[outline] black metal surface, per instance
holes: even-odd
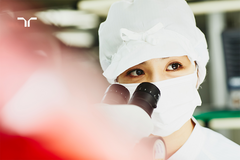
[[[225,61],[227,78],[227,85],[229,90],[236,89],[240,89],[240,85],[238,86],[233,86],[230,82],[232,78],[235,78],[240,77],[240,30],[227,30],[222,33],[223,44]],[[240,79],[239,80],[240,82]]]
[[[146,82],[144,82],[139,85],[138,86],[135,91],[133,95],[129,101],[129,105],[130,104],[136,105],[140,107],[147,112],[150,117],[151,117],[153,110],[153,109],[157,107],[157,103],[159,99],[160,95],[160,91],[154,84]]]

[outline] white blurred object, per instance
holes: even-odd
[[[240,127],[240,118],[215,118],[217,119],[213,119],[209,121],[209,126],[210,128],[215,130],[222,129],[239,129]]]
[[[93,35],[88,32],[78,31],[61,31],[63,32],[59,32],[55,33],[55,36],[65,44],[69,46],[78,47],[84,47],[88,48],[92,46],[94,42],[94,38]]]
[[[222,39],[221,35],[223,31],[225,28],[225,15],[222,13],[212,13],[207,16],[208,37],[209,48],[210,56],[209,70],[210,72],[209,76],[210,78],[210,88],[209,90],[211,94],[211,98],[212,104],[215,108],[222,109],[226,106],[227,102],[227,88],[226,84],[227,84],[225,79],[226,75],[225,69],[224,56],[222,45]]]
[[[118,0],[106,0],[102,1],[96,0],[93,0],[89,1],[79,1],[78,4],[78,9],[83,10],[84,10],[97,14],[101,16],[106,16],[110,7],[112,3],[116,2]]]
[[[22,135],[26,135],[38,132],[44,128],[47,123],[51,122],[52,118],[52,115],[57,114],[56,109],[63,105],[67,99],[67,93],[66,89],[63,85],[58,76],[49,71],[43,70],[39,70],[32,74],[31,76],[26,82],[14,96],[3,108],[1,114],[3,127],[4,126]]]
[[[99,17],[96,15],[92,13],[87,13],[83,11],[73,10],[65,9],[61,9],[63,10],[50,10],[37,12],[35,15],[43,22],[50,25],[52,24],[56,26],[65,27],[74,26],[78,28],[84,29],[88,29],[95,28],[99,25]]]
[[[229,85],[233,87],[240,87],[240,77],[231,77],[229,80]]]
[[[238,0],[214,0],[216,1],[211,1],[197,2],[189,3],[189,4],[195,15],[204,14],[215,13],[224,12],[228,12],[239,11],[240,9],[240,1]]]
[[[238,0],[220,0],[222,1],[217,0],[215,1],[210,1],[196,2],[192,2],[188,3],[192,10],[195,15],[206,14],[220,12],[226,12],[239,11],[240,9],[240,1]],[[97,14],[101,16],[107,16],[108,11],[111,5],[118,0],[103,0],[105,1],[94,0],[88,1],[90,0],[85,0],[83,1],[79,1],[78,6],[78,7],[80,10],[84,10]]]
[[[142,108],[138,107],[139,106],[124,104],[126,105],[115,105],[103,104],[104,103],[96,105],[96,109],[100,112],[102,116],[106,118],[107,122],[113,130],[117,132],[119,131],[122,132],[117,134],[122,134],[120,138],[127,142],[125,143],[130,143],[128,148],[133,148],[136,143],[140,141],[143,137],[145,137],[149,136],[152,132],[154,127],[153,122],[151,118]]]

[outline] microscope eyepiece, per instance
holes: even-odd
[[[102,100],[103,103],[110,104],[127,104],[129,100],[130,96],[130,94],[127,88],[119,84],[113,84],[111,85],[110,85],[106,91],[104,96]]]
[[[149,114],[150,118],[153,111],[153,109],[157,107],[157,103],[159,99],[160,95],[160,90],[153,84],[148,82],[144,82],[139,85],[138,86],[135,91],[129,102],[129,104],[137,105],[138,106],[145,110],[145,111]]]

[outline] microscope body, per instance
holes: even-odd
[[[109,87],[106,92],[101,104],[98,104],[98,110],[106,117],[109,122],[110,126],[115,129],[121,131],[123,136],[125,140],[128,144],[129,149],[131,152],[131,156],[133,160],[166,160],[166,149],[164,141],[161,137],[157,136],[151,136],[154,126],[151,116],[153,109],[157,107],[157,103],[160,96],[160,92],[158,88],[154,85],[152,83],[144,82],[137,87],[130,100],[129,101],[130,94],[128,90],[123,86],[118,84],[114,84]]]

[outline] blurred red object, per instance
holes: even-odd
[[[9,135],[5,133],[1,132],[0,133],[0,159],[3,160],[61,160],[63,159],[59,157],[50,152],[44,148],[36,141],[32,139],[25,137],[14,135]]]
[[[49,31],[49,26],[45,26],[38,21],[34,21],[29,28],[24,28],[23,23],[15,19],[19,16],[20,12],[15,13],[12,9],[7,8],[7,12],[0,12],[0,23],[5,25],[0,25],[0,117],[0,160],[58,160],[62,159],[67,160],[109,160],[126,159],[122,157],[123,146],[119,145],[119,142],[106,128],[108,128],[95,117],[91,117],[91,104],[97,101],[100,92],[97,90],[103,86],[100,73],[96,69],[97,67],[89,63],[87,56],[83,54],[80,60],[74,57],[69,60],[63,59],[62,49],[57,40],[53,37],[51,29]],[[54,104],[45,102],[52,102],[52,98],[58,102],[61,100],[52,87],[58,80],[62,82],[61,87],[70,89],[69,102],[65,104]],[[45,84],[43,80],[44,76],[37,77],[33,83],[29,83],[29,79],[41,69],[49,71],[51,75],[58,75],[55,81]],[[28,94],[21,94],[23,89]],[[31,84],[29,88],[25,89],[27,84]],[[33,16],[30,12],[28,16]],[[66,52],[65,56],[70,54]],[[4,109],[8,111],[3,113]],[[15,1],[11,0],[11,4]],[[9,105],[11,102],[15,103]]]

